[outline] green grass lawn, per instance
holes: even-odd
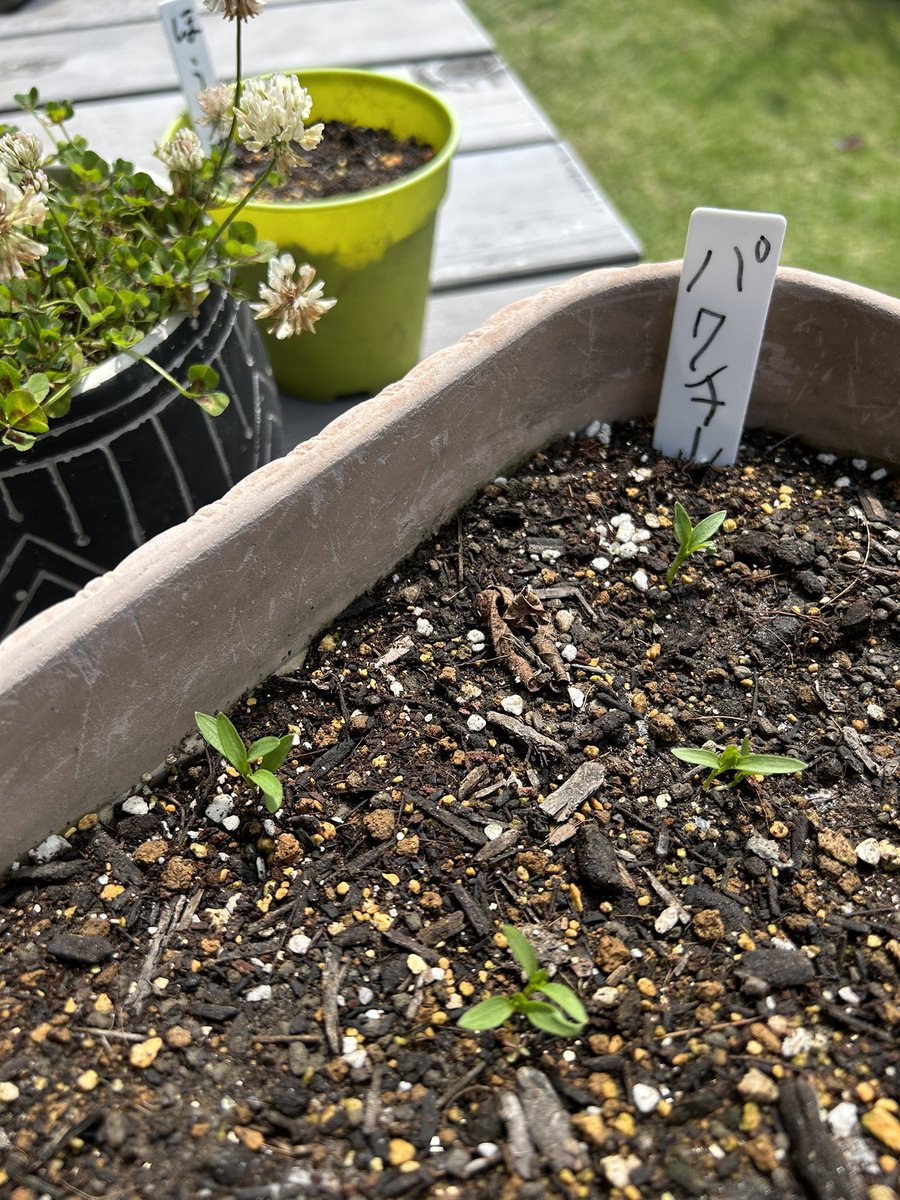
[[[896,0],[468,0],[469,6],[497,42],[498,49],[576,151],[644,244],[645,262],[681,257],[690,211],[699,205],[782,212],[789,222],[781,263],[832,274],[900,297],[900,2]]]

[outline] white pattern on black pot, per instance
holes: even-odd
[[[281,453],[281,405],[259,334],[248,307],[217,290],[204,302],[196,319],[185,318],[152,352],[153,360],[180,381],[192,363],[210,364],[220,375],[220,388],[230,396],[229,408],[213,419],[143,363],[135,362],[75,398],[70,415],[56,423],[30,452],[0,449],[0,637],[39,611],[74,594],[91,579],[112,568],[143,542],[189,517],[196,509],[224,495],[234,483]]]

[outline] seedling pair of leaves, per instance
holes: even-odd
[[[700,521],[696,526],[692,525],[689,515],[682,505],[677,500],[674,505],[674,530],[679,546],[677,553],[666,574],[666,583],[671,586],[682,563],[693,554],[713,548],[712,536],[719,528],[727,516],[726,510],[719,510]]]
[[[276,812],[281,806],[283,795],[282,785],[274,773],[283,762],[292,749],[293,737],[289,734],[279,739],[273,736],[263,737],[246,746],[229,718],[221,712],[215,717],[196,711],[195,720],[199,731],[205,740],[226,759],[245,780],[259,789],[263,794],[266,807],[270,812]]]
[[[524,989],[509,996],[495,996],[476,1005],[465,1013],[457,1022],[461,1028],[473,1031],[485,1031],[502,1025],[516,1013],[523,1015],[535,1027],[545,1032],[566,1037],[578,1037],[589,1020],[578,994],[564,984],[550,981],[548,973],[539,966],[535,950],[522,933],[507,924],[502,930],[513,956],[527,978]],[[546,999],[537,1000],[530,998],[537,992]]]
[[[720,754],[699,748],[681,747],[672,750],[672,754],[680,760],[692,764],[710,768],[710,772],[703,784],[704,789],[709,789],[716,779],[729,772],[735,772],[731,782],[718,785],[718,790],[730,789],[736,786],[744,779],[751,775],[764,776],[779,774],[789,774],[806,769],[809,764],[791,757],[750,753],[749,738],[745,736],[741,746],[733,745],[726,746]]]

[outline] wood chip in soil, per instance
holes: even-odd
[[[693,468],[657,458],[643,424],[563,440],[488,488],[318,638],[302,671],[261,683],[231,713],[244,739],[294,732],[296,747],[282,769],[286,802],[273,817],[219,759],[194,740],[118,804],[87,817],[1,882],[0,1054],[4,1195],[172,1198],[584,1197],[887,1200],[897,1195],[900,1148],[900,926],[898,485],[872,464],[834,460],[764,434],[750,434],[735,468]],[[508,921],[531,938],[543,965],[580,994],[591,1020],[582,1036],[566,1042],[516,1021],[478,1035],[456,1025],[468,1005],[521,984],[500,930]],[[747,732],[755,751],[803,758],[808,770],[710,792],[671,747],[738,742]],[[675,499],[694,517],[728,510],[713,553],[689,561],[667,589]]]

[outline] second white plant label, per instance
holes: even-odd
[[[654,445],[663,455],[730,466],[736,460],[787,220],[778,214],[699,208],[691,216],[655,430]]]

